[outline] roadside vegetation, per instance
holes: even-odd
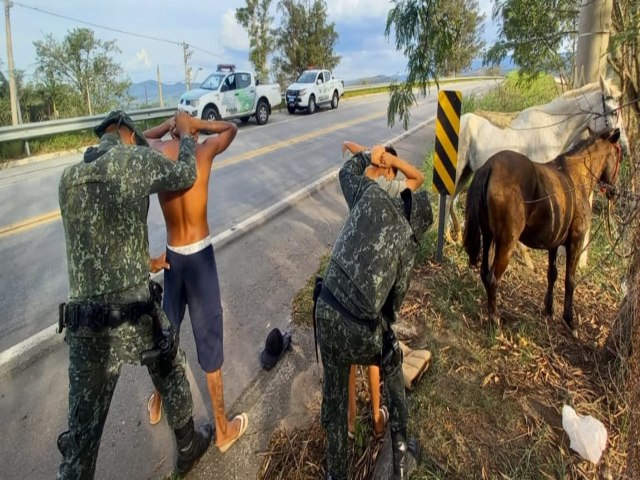
[[[486,295],[477,270],[469,269],[467,255],[459,244],[445,245],[443,264],[435,263],[436,228],[431,229],[422,244],[411,286],[396,328],[399,337],[413,348],[428,348],[434,357],[428,371],[409,396],[410,432],[420,438],[424,456],[414,479],[560,479],[625,478],[626,449],[631,431],[629,402],[625,399],[625,366],[611,354],[611,330],[624,295],[622,281],[627,269],[620,256],[627,244],[626,238],[614,247],[605,227],[606,207],[602,196],[596,196],[589,265],[579,272],[574,308],[579,325],[575,339],[562,322],[564,259],[558,260],[560,276],[555,289],[556,308],[553,320],[546,321],[543,312],[547,262],[546,251],[532,251],[533,272],[513,259],[503,280],[498,303],[504,326],[499,336],[488,322],[486,311]],[[290,470],[292,476],[278,477],[263,469],[263,478],[317,478],[325,463],[324,435],[317,414],[305,431],[275,431],[267,460]],[[547,102],[559,94],[551,77],[543,77],[528,82],[514,74],[484,97],[466,97],[464,109],[512,111]],[[592,415],[605,423],[610,440],[599,466],[594,466],[571,451],[560,418],[563,404],[571,405],[582,415]],[[370,472],[372,458],[378,454],[379,445],[372,441],[365,426],[370,425],[367,388],[363,382],[358,389],[359,424],[365,437],[351,443],[350,458],[354,478],[367,478],[363,472]],[[293,322],[301,327],[310,326],[314,275],[292,302]],[[425,187],[430,191],[432,172],[432,153],[426,154],[424,163]],[[275,448],[286,439],[307,438],[306,442],[288,442],[288,448]],[[322,273],[328,257],[324,255],[317,272]],[[437,209],[437,195],[432,193],[432,208]]]

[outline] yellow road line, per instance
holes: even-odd
[[[219,162],[214,162],[212,169],[213,170],[227,166],[258,156],[262,155],[315,138],[322,135],[329,133],[365,122],[382,116],[386,116],[386,109],[360,118],[327,127],[319,130],[315,130],[306,134],[270,145],[237,155],[228,158]]]
[[[339,130],[381,117],[386,116],[386,110],[383,110],[349,121],[333,125],[319,130],[315,130],[306,134],[247,152],[233,156],[219,162],[214,162],[212,170],[218,169],[231,165],[290,146]],[[0,227],[0,238],[22,232],[50,222],[58,220],[61,216],[59,209],[54,211],[11,224],[5,227]]]
[[[0,238],[21,232],[43,224],[58,220],[61,217],[60,210],[56,210],[44,214],[29,218],[29,219],[11,224],[5,227],[0,227]]]

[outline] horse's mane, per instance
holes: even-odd
[[[556,159],[563,157],[572,156],[576,155],[585,149],[593,145],[598,141],[606,139],[611,135],[614,130],[612,129],[607,129],[600,132],[590,135],[586,138],[581,140],[570,148],[569,150],[559,155]]]
[[[483,110],[478,110],[473,113],[486,119],[495,126],[503,129],[509,127],[511,123],[514,119],[520,112],[495,112]]]
[[[567,91],[547,104],[539,106],[534,106],[522,111],[541,111],[547,113],[561,113],[566,112],[566,104],[569,102],[573,103],[590,94],[601,91],[601,87],[599,82],[592,82],[579,88]],[[611,95],[615,97],[620,96],[620,92],[619,88],[608,80],[604,79]]]

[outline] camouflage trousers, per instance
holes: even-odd
[[[349,372],[351,364],[366,365],[379,365],[383,346],[383,331],[380,325],[374,330],[367,326],[343,317],[320,298],[316,307],[316,317],[319,343],[323,366],[323,397],[321,415],[322,424],[327,434],[328,445],[327,458],[328,469],[334,480],[346,480],[348,476],[347,468],[348,440],[348,384]],[[391,432],[406,435],[407,417],[404,383],[401,363],[383,368],[386,401],[389,409]]]
[[[58,437],[58,446],[63,456],[63,461],[58,470],[57,479],[90,479],[94,477],[97,457],[104,425],[123,363],[140,364],[140,353],[154,348],[152,318],[144,314],[136,325],[125,323],[118,327],[95,332],[83,326],[74,331],[67,330],[65,339],[69,346],[69,399],[68,422],[69,429]],[[193,406],[189,383],[185,373],[186,358],[183,350],[179,349],[167,377],[161,377],[151,365],[148,370],[154,385],[162,395],[164,407],[169,425],[175,429],[184,426],[191,419]],[[162,315],[163,327],[168,325],[168,319]]]

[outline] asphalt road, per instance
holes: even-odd
[[[253,122],[240,126],[238,135],[230,148],[215,160],[211,183],[208,217],[213,234],[219,233],[269,206],[338,166],[341,160],[340,145],[343,140],[352,140],[367,146],[387,140],[402,132],[400,124],[390,129],[386,121],[387,94],[378,94],[342,101],[337,110],[323,110],[313,115],[275,112],[266,126],[258,126]],[[0,171],[0,303],[3,309],[0,324],[0,352],[53,324],[57,316],[57,304],[67,298],[66,258],[62,225],[58,213],[57,190],[59,178],[65,166],[81,160],[81,155],[68,155],[55,160]],[[165,238],[164,224],[157,200],[153,198],[148,218],[151,252],[158,253],[164,248]],[[428,96],[420,99],[412,112],[412,126],[436,115],[437,90],[433,89]],[[460,89],[464,94],[488,88],[494,81],[447,84],[446,89]]]

